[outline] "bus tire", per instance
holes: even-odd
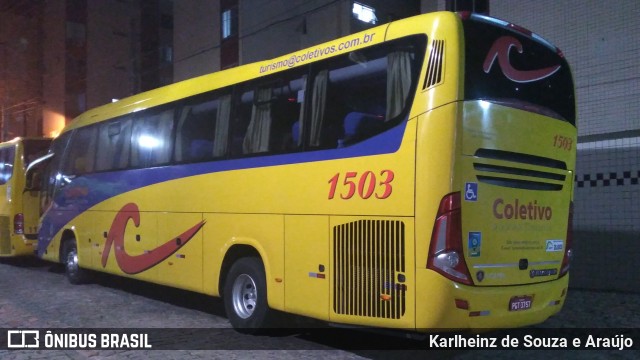
[[[238,331],[244,333],[256,333],[269,326],[273,310],[269,309],[267,299],[266,279],[264,267],[262,262],[259,258],[253,257],[244,257],[239,259],[232,265],[227,274],[223,294],[225,310],[228,318],[232,326]]]
[[[71,239],[64,242],[63,251],[62,262],[64,266],[66,276],[69,282],[74,285],[86,283],[89,278],[87,270],[81,268],[78,263],[77,247],[75,239]]]

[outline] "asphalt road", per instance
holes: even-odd
[[[556,358],[597,359],[640,359],[640,321],[640,294],[608,293],[572,289],[560,314],[541,325],[525,329],[483,333],[482,338],[494,338],[499,342],[515,338],[523,344],[528,333],[532,349],[508,350],[436,348],[429,338],[418,341],[397,336],[350,329],[341,329],[296,318],[290,320],[301,328],[258,336],[240,334],[229,327],[221,300],[197,294],[112,276],[100,275],[90,284],[75,286],[68,283],[60,266],[32,259],[0,260],[0,338],[5,342],[7,329],[51,329],[57,334],[89,327],[88,333],[103,331],[118,332],[124,328],[144,330],[152,340],[153,350],[36,350],[32,349],[0,350],[0,358],[7,359],[240,359],[246,358],[275,359],[498,359],[536,358],[548,360]],[[613,349],[565,350],[575,338],[585,339],[590,333],[597,337],[608,338],[611,344],[633,341],[633,349]],[[552,345],[556,338],[565,339],[569,344],[560,350],[544,349]]]

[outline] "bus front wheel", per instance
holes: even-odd
[[[61,259],[65,268],[65,273],[68,280],[71,284],[81,284],[86,282],[88,278],[87,270],[82,269],[79,265],[78,261],[77,246],[74,238],[64,243],[64,249],[62,259]]]
[[[223,293],[225,310],[228,318],[232,326],[237,330],[244,333],[255,333],[262,329],[268,327],[269,321],[272,315],[267,303],[266,282],[264,267],[261,260],[255,257],[245,257],[238,260],[232,265],[227,274]]]

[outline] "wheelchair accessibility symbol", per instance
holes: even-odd
[[[474,182],[467,182],[465,185],[465,190],[464,197],[466,201],[477,201],[478,193],[478,184]]]

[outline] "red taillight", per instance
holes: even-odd
[[[467,20],[471,18],[471,12],[469,11],[459,11],[457,13],[462,20]]]
[[[21,213],[19,213],[14,216],[14,233],[17,234],[24,234],[24,215]]]
[[[448,195],[443,198],[440,204],[432,235],[427,264],[427,268],[431,269],[454,281],[469,285],[473,285],[464,257],[462,242],[461,213],[461,197],[459,191]]]
[[[529,30],[521,26],[511,23],[509,23],[508,27],[529,37],[530,37],[533,35],[532,31]]]
[[[560,271],[559,278],[567,274],[570,268],[570,264],[573,256],[572,246],[573,230],[572,226],[573,218],[573,202],[571,202],[569,210],[568,221],[567,233],[565,245],[565,251]]]

